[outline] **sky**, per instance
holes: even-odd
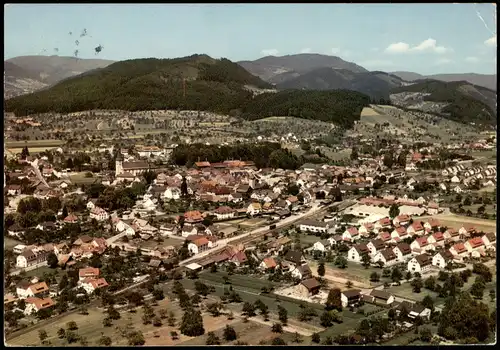
[[[233,61],[254,60],[267,55],[279,56],[302,53],[315,53],[338,56],[347,61],[354,62],[370,70],[395,71],[410,71],[422,74],[453,73],[469,73],[496,74],[496,6],[490,3],[476,4],[450,4],[204,4],[16,4],[6,5],[4,19],[4,59],[25,55],[48,55],[73,56],[77,49],[79,58],[99,58],[117,60],[151,57],[170,58],[204,53],[216,58],[224,57]],[[95,48],[101,45],[102,51],[96,55]],[[79,37],[85,28],[88,35]]]

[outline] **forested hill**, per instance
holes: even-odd
[[[424,104],[440,103],[445,106],[436,108],[435,113],[456,121],[464,123],[475,123],[496,124],[496,92],[489,89],[471,84],[465,81],[451,82],[445,82],[434,80],[421,80],[412,85],[396,88],[391,91],[391,99],[394,104],[409,107],[408,103],[418,105],[420,110]],[[411,99],[407,98],[409,94],[415,94]]]
[[[147,110],[164,109],[198,109],[217,112],[227,112],[243,104],[252,94],[243,88],[246,84],[262,88],[271,88],[271,85],[252,75],[240,66],[226,59],[217,60],[205,55],[194,55],[188,57],[172,59],[139,59],[117,62],[101,69],[95,70],[83,75],[68,79],[48,89],[31,94],[10,99],[5,104],[6,110],[21,114],[41,113],[54,111],[64,113],[83,110],[98,109]]]
[[[249,120],[259,119],[264,117],[279,116],[289,116],[331,122],[347,127],[352,127],[355,120],[359,120],[362,109],[370,104],[370,99],[368,96],[358,92],[347,90],[316,91],[312,90],[286,90],[271,94],[264,94],[256,96],[253,100],[244,107],[242,117]]]
[[[27,95],[16,97],[5,101],[5,110],[20,115],[51,112],[65,113],[95,109],[127,110],[131,111],[176,109],[209,111],[218,113],[240,115],[247,119],[251,120],[273,116],[292,116],[333,122],[347,127],[352,126],[354,120],[359,120],[361,109],[369,103],[369,97],[353,91],[284,91],[277,93],[266,93],[255,96],[245,87],[271,88],[269,84],[252,75],[240,66],[226,59],[216,60],[206,55],[195,55],[188,57],[173,59],[140,59],[117,62],[110,65],[61,82],[50,88]]]

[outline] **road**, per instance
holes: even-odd
[[[192,257],[182,261],[179,265],[182,266],[205,257],[216,253],[220,251],[227,245],[232,242],[237,242],[243,239],[248,238],[252,239],[262,235],[270,231],[269,226],[265,226],[235,237],[219,240],[216,248],[203,252]],[[284,219],[276,224],[276,229],[280,229],[293,224],[306,218],[317,214],[328,209],[331,206],[320,207],[318,203],[313,203],[312,207],[308,211],[297,216],[291,216]]]

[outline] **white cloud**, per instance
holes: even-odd
[[[374,52],[378,52],[379,50],[379,48],[375,47],[376,48],[371,48],[371,51]]]
[[[466,56],[465,61],[471,63],[475,63],[479,62],[479,58],[478,57],[470,56],[468,57],[467,58]]]
[[[312,49],[310,48],[304,48],[299,52],[302,53],[311,53],[312,51]]]
[[[443,46],[437,45],[437,40],[430,38],[423,41],[419,44],[415,46],[411,46],[407,43],[403,42],[399,42],[391,44],[385,49],[385,52],[395,54],[399,53],[422,52],[430,52],[440,54],[446,53],[452,50]]]
[[[331,49],[331,52],[334,54],[339,54],[341,53],[341,49],[337,47],[335,47]]]
[[[497,37],[495,34],[494,36],[490,38],[485,41],[484,42],[485,45],[492,47],[496,47],[497,45]]]
[[[277,49],[263,49],[261,52],[262,55],[267,56],[277,56],[279,52]]]

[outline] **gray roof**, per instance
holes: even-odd
[[[370,295],[378,299],[387,300],[392,296],[390,293],[380,290],[373,289]]]
[[[301,222],[301,225],[303,225],[316,227],[320,227],[324,228],[327,227],[328,224],[327,223],[314,220],[305,220]]]
[[[342,294],[346,296],[348,298],[357,297],[355,296],[360,296],[360,290],[358,289],[350,289],[352,290],[343,291]]]
[[[292,262],[296,264],[300,264],[301,262],[302,255],[303,255],[301,251],[291,251],[291,250],[287,252],[284,259],[287,261]]]

